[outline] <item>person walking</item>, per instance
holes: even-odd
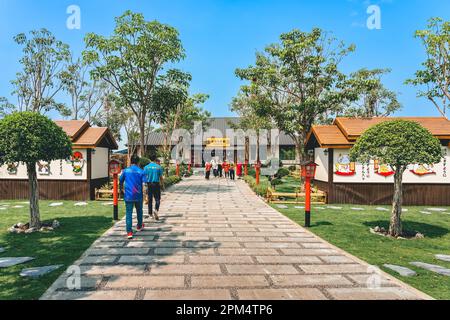
[[[137,233],[143,230],[145,226],[143,222],[143,185],[145,181],[144,172],[138,165],[139,161],[139,157],[131,157],[131,166],[123,170],[123,171],[120,177],[120,192],[124,194],[124,198],[126,210],[126,230],[128,239],[133,239],[132,220],[133,208],[136,208],[137,218]],[[124,190],[124,185],[125,187],[125,193]]]
[[[155,156],[151,156],[151,162],[144,169],[144,173],[147,184],[148,200],[148,209],[149,215],[153,217],[157,222],[159,219],[159,213],[161,198],[161,186],[163,182],[163,169],[157,161]],[[153,210],[153,197],[155,200],[155,210]]]
[[[230,162],[229,167],[229,172],[230,178],[231,180],[235,180],[235,166],[234,162]]]
[[[223,163],[220,163],[219,161],[218,166],[218,174],[221,179],[223,176]]]
[[[237,171],[236,172],[238,177],[241,178],[242,176],[242,167],[243,167],[242,163],[239,162],[236,167],[237,167]]]
[[[226,161],[224,164],[225,178],[229,178],[229,165]]]
[[[205,167],[205,176],[206,180],[210,180],[210,176],[212,165],[208,162],[206,162]]]

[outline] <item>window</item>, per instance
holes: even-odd
[[[296,153],[295,146],[280,146],[280,160],[283,161],[295,161],[296,159]]]

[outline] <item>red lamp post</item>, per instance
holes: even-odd
[[[260,183],[260,171],[261,165],[259,162],[255,164],[256,178],[256,185],[259,185]]]
[[[109,166],[109,171],[110,173],[113,177],[113,218],[116,222],[117,221],[119,220],[118,215],[118,201],[119,197],[118,192],[118,176],[122,170],[122,165],[120,161],[114,159],[110,161]]]
[[[311,180],[315,178],[316,169],[318,165],[312,161],[307,161],[301,164],[301,176],[306,179],[305,180],[305,227],[310,227],[311,219],[310,214],[311,216]]]

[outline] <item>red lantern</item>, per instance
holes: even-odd
[[[305,178],[312,179],[314,179],[316,171],[316,169],[318,165],[312,161],[308,161],[301,164],[301,176]]]
[[[111,175],[119,175],[122,170],[122,163],[119,161],[114,159],[110,161],[109,166],[109,171]]]
[[[113,177],[113,218],[116,222],[118,219],[118,197],[119,199],[118,190],[118,176],[122,170],[122,165],[120,161],[114,159],[110,161],[109,166],[109,171],[110,173]]]
[[[301,164],[301,176],[306,179],[305,180],[305,227],[310,227],[311,202],[311,179],[314,179],[316,171],[316,169],[318,165],[312,161],[308,161]]]

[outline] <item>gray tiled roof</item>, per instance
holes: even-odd
[[[239,125],[239,117],[215,117],[213,118],[209,118],[204,134],[206,138],[214,136],[214,133],[208,134],[208,130],[215,129],[219,130],[222,134],[222,136],[225,136],[227,130],[232,129],[232,125]],[[159,146],[163,144],[164,138],[163,134],[159,132],[154,132],[149,135],[149,137],[147,141],[147,145],[154,146]],[[281,132],[280,137],[280,145],[294,145],[293,139],[287,135]]]

